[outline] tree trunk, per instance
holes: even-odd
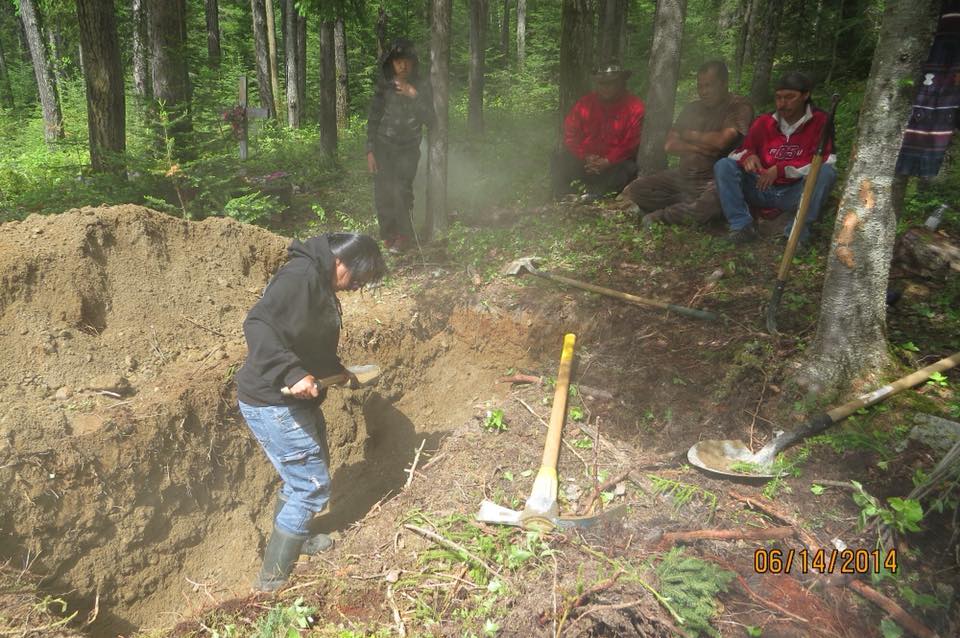
[[[824,84],[829,85],[831,81],[836,66],[838,47],[841,33],[844,31],[844,22],[837,19],[834,31],[832,41],[830,61]],[[844,9],[845,0],[840,0],[839,12],[842,16]]]
[[[733,64],[734,78],[734,86],[739,90],[743,73],[743,68],[747,60],[751,60],[751,51],[753,39],[753,32],[757,19],[757,15],[760,11],[759,0],[741,0],[740,9],[740,19],[741,29],[738,35]]]
[[[272,90],[272,86],[269,51],[265,4],[264,0],[251,0],[251,9],[254,38],[258,91],[260,98],[260,105],[268,111],[270,117],[276,117],[275,95]]]
[[[0,46],[0,105],[6,108],[13,108],[14,104],[14,100],[11,85],[9,74],[3,49]]]
[[[483,104],[484,94],[486,35],[488,5],[486,0],[470,0],[469,49],[470,54],[469,77],[468,132],[472,135],[479,136],[483,134]]]
[[[567,113],[575,102],[590,89],[589,74],[592,64],[592,17],[589,0],[563,0],[561,22],[560,49],[559,106],[561,119]]]
[[[386,46],[387,15],[382,3],[378,9],[378,17],[376,25],[377,55],[377,60],[381,59],[385,51]]]
[[[90,156],[93,169],[99,172],[122,172],[124,168],[123,155],[125,148],[125,106],[124,85],[115,15],[114,0],[77,0],[76,5],[80,41],[84,51],[83,70],[86,87]]]
[[[151,89],[150,87],[147,45],[147,24],[144,0],[132,0],[132,58],[134,91],[137,97],[144,102],[150,98]]]
[[[44,45],[44,41],[41,33],[38,15],[35,7],[34,0],[19,0],[20,12],[30,52],[37,84],[43,115],[45,140],[50,142],[63,137],[63,125],[56,85],[54,81]]]
[[[502,7],[500,27],[500,49],[503,55],[504,62],[508,62],[509,56],[510,16],[510,0],[503,0]]]
[[[325,19],[321,22],[320,37],[320,52],[321,56],[320,73],[320,126],[321,148],[325,156],[331,160],[335,159],[338,141],[337,137],[336,86],[334,31],[334,21]]]
[[[58,88],[67,80],[67,70],[65,62],[64,47],[63,43],[64,39],[62,35],[59,23],[59,19],[49,21],[45,26],[45,30],[48,38],[48,50],[51,67],[53,71],[53,76]]]
[[[173,158],[185,159],[189,158],[190,135],[192,131],[189,78],[185,48],[185,8],[181,3],[170,0],[146,0],[147,29],[150,53],[150,62],[153,96],[167,114],[168,121],[166,130],[161,132],[161,141],[166,143],[168,135],[173,143]]]
[[[601,6],[601,14],[599,15],[598,58],[601,65],[613,61],[622,62],[626,28],[627,0],[605,0]]]
[[[526,25],[526,0],[517,0],[517,29],[516,33],[517,47],[517,64],[518,68],[522,69],[525,63]]]
[[[672,125],[678,77],[686,0],[660,0],[656,11],[651,58],[649,64],[648,77],[657,80],[651,82],[647,92],[646,107],[641,145],[638,154],[638,167],[641,174],[649,174],[666,168],[666,155],[664,148],[667,133]]]
[[[265,0],[264,4],[267,33],[268,55],[271,91],[275,102],[280,99],[277,46],[276,41],[276,25],[274,7],[274,0]],[[275,115],[279,117],[281,111],[277,107]]]
[[[429,169],[426,202],[425,236],[428,241],[434,236],[435,232],[445,229],[447,225],[447,178],[448,154],[450,37],[452,18],[452,0],[432,0],[431,22],[430,79],[432,87],[436,122],[428,135],[429,151],[428,163]]]
[[[860,115],[855,149],[840,203],[829,253],[816,335],[805,354],[800,380],[814,390],[832,389],[888,362],[886,334],[886,290],[896,230],[896,212],[892,205],[895,164],[914,92],[905,86],[907,80],[915,79],[929,49],[940,6],[939,0],[919,0],[909,3],[893,2],[887,4]]]
[[[211,66],[218,67],[220,63],[221,53],[218,0],[205,0],[205,12],[207,35],[208,60]]]
[[[774,2],[768,4],[765,11],[763,30],[759,40],[760,44],[756,51],[757,55],[754,62],[754,70],[750,93],[751,102],[756,106],[770,102],[769,86],[783,8],[783,2]]]
[[[283,0],[284,40],[286,71],[286,88],[288,124],[293,128],[299,128],[301,124],[301,111],[302,105],[300,101],[299,90],[300,81],[299,74],[299,52],[298,21],[299,15],[295,5],[295,0]]]
[[[336,108],[338,127],[345,129],[349,124],[349,94],[347,52],[344,17],[340,16],[336,20],[334,34],[336,75]]]
[[[304,119],[306,112],[306,91],[307,51],[307,17],[304,15],[298,15],[297,22],[297,36],[298,55],[297,59],[298,65],[298,83],[297,87],[298,95],[298,102],[301,106],[301,118]]]

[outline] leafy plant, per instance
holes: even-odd
[[[709,623],[719,610],[717,595],[726,590],[727,586],[734,577],[733,573],[722,569],[716,565],[687,555],[679,548],[674,548],[664,556],[656,570],[660,583],[661,594],[668,600],[684,620],[684,629],[696,636],[704,633],[710,636],[720,637],[720,633]]]
[[[900,534],[921,531],[919,524],[924,516],[922,505],[916,499],[906,499],[898,497],[891,497],[886,500],[889,507],[883,507],[877,498],[869,494],[858,481],[850,481],[855,489],[853,500],[860,508],[859,526],[861,530],[866,527],[871,518],[878,517],[882,523],[893,528]]]
[[[578,406],[572,406],[569,411],[570,418],[576,422],[580,422],[584,420],[584,412],[582,408]]]
[[[502,432],[507,431],[508,427],[504,417],[504,413],[502,409],[487,410],[482,426],[487,432]]]
[[[926,384],[929,385],[939,387],[949,387],[949,379],[944,375],[940,372],[932,372],[929,379]]]
[[[280,604],[271,609],[266,616],[261,617],[254,630],[253,636],[257,638],[299,638],[301,631],[311,628],[316,622],[314,616],[315,608],[305,605],[302,596],[289,604]]]
[[[280,210],[279,200],[275,197],[257,191],[230,199],[224,206],[224,213],[235,220],[245,223],[261,223],[269,219],[272,215]]]

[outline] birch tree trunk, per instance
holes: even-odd
[[[516,32],[517,60],[517,65],[521,70],[524,66],[526,57],[525,53],[526,35],[526,0],[517,0],[517,28]]]
[[[335,160],[338,141],[337,135],[336,88],[334,33],[334,21],[325,19],[321,23],[320,34],[320,51],[321,55],[320,74],[320,126],[321,148],[325,156],[330,160]]]
[[[93,169],[99,172],[120,172],[124,170],[123,154],[125,150],[125,104],[124,85],[115,14],[114,0],[77,0],[76,4],[80,41],[84,51],[83,70],[86,87],[90,156]]]
[[[185,17],[184,4],[171,0],[146,0],[147,29],[150,52],[151,81],[154,99],[161,104],[168,115],[167,132],[173,140],[173,153],[176,158],[189,158],[190,135],[192,131],[192,117],[190,107],[190,92],[187,60],[184,52],[185,44]],[[161,131],[161,143],[166,141]]]
[[[297,21],[297,39],[298,55],[297,59],[298,67],[298,82],[297,86],[298,96],[298,102],[301,106],[301,119],[305,118],[306,110],[306,87],[307,65],[307,16],[298,14]]]
[[[435,126],[429,131],[428,140],[428,173],[426,204],[425,237],[429,241],[437,231],[441,231],[447,227],[447,180],[448,154],[450,37],[452,18],[452,0],[432,0],[431,22],[430,75],[436,118]]]
[[[132,0],[132,53],[133,83],[134,93],[144,103],[150,99],[151,90],[149,72],[147,44],[147,24],[144,0]]]
[[[563,0],[561,19],[559,95],[560,101],[560,118],[564,117],[576,101],[590,89],[589,74],[592,64],[592,14],[589,0]]]
[[[2,47],[0,47],[0,104],[5,108],[13,108],[14,101],[10,79],[5,56]]]
[[[288,125],[293,128],[299,128],[301,124],[301,105],[299,93],[299,41],[297,24],[299,15],[295,5],[295,0],[283,0],[284,42],[286,69],[286,89]]]
[[[347,51],[344,17],[340,16],[336,19],[334,27],[335,60],[336,72],[336,108],[338,127],[345,129],[349,124],[349,95]]]
[[[274,7],[274,0],[264,0],[265,18],[267,30],[268,58],[269,64],[270,82],[273,98],[276,103],[280,98],[278,64],[278,60],[276,38],[276,25]],[[275,116],[280,117],[280,109],[276,108]]]
[[[20,12],[35,74],[43,116],[44,126],[44,137],[47,142],[52,142],[63,137],[63,124],[57,89],[52,73],[44,44],[36,8],[33,0],[19,0]]]
[[[664,148],[667,133],[672,125],[678,77],[686,0],[659,0],[656,12],[652,49],[648,75],[651,80],[646,99],[646,110],[640,148],[638,152],[638,169],[641,174],[649,174],[666,168],[667,163]]]
[[[484,95],[486,34],[488,5],[486,0],[470,0],[469,48],[470,52],[469,77],[468,130],[471,135],[482,136],[484,127],[483,116],[483,101]]]
[[[254,39],[257,74],[258,93],[260,98],[260,105],[268,111],[270,117],[276,117],[276,110],[270,70],[268,37],[266,19],[266,11],[264,0],[251,0],[251,9]]]
[[[799,380],[815,392],[835,388],[889,362],[886,335],[886,290],[896,230],[896,212],[892,203],[896,159],[912,101],[914,91],[906,86],[907,80],[917,80],[920,67],[928,52],[940,7],[939,0],[918,0],[908,3],[892,2],[887,4],[860,115],[854,155],[842,194],[829,253],[816,335],[805,353]]]
[[[759,38],[759,45],[756,50],[757,54],[754,63],[754,70],[750,93],[751,102],[756,106],[770,102],[769,87],[774,57],[775,56],[780,23],[783,10],[783,2],[772,2],[767,5],[765,11],[762,34]]]
[[[207,34],[207,38],[208,60],[211,66],[218,67],[220,63],[221,53],[218,0],[205,0],[205,14]]]

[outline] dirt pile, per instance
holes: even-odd
[[[99,606],[92,633],[127,633],[136,628],[172,624],[185,613],[184,597],[200,605],[227,592],[244,592],[257,568],[277,479],[237,415],[232,375],[245,356],[241,319],[285,257],[287,238],[221,218],[189,223],[137,206],[73,210],[55,217],[32,217],[0,227],[0,336],[0,481],[7,488],[0,499],[0,558],[44,576],[47,591],[64,592],[81,617]],[[444,431],[473,414],[477,387],[491,388],[504,350],[521,353],[528,347],[521,330],[498,342],[486,358],[477,356],[477,322],[446,307],[417,308],[405,294],[389,289],[342,295],[345,327],[340,353],[347,362],[376,362],[386,369],[379,387],[354,393],[335,390],[325,404],[334,474],[332,514],[322,521],[327,529],[344,529],[406,479],[404,472],[421,440],[435,450]],[[510,354],[510,365],[523,359]]]

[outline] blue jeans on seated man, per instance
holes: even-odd
[[[283,406],[251,406],[239,401],[240,410],[249,428],[282,479],[281,495],[287,500],[274,519],[276,527],[290,534],[309,535],[308,525],[313,516],[323,510],[329,500],[330,490],[329,458],[324,416],[315,403],[305,401]]]
[[[798,209],[806,178],[787,185],[772,185],[762,192],[756,186],[758,176],[743,170],[736,160],[729,158],[722,158],[715,163],[714,170],[717,190],[723,211],[732,231],[738,231],[753,223],[749,208],[750,205],[766,208],[777,208],[794,216]],[[836,171],[832,164],[823,164],[820,169],[810,202],[800,240],[805,241],[809,238],[810,226],[817,219],[822,205],[836,181]],[[789,238],[793,225],[793,218],[783,232]]]

